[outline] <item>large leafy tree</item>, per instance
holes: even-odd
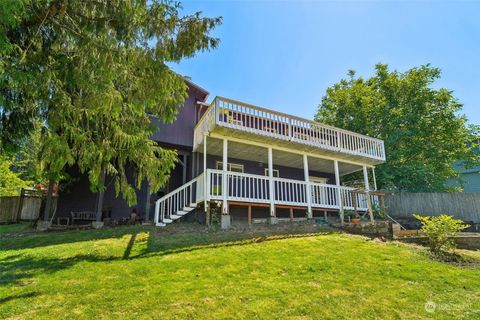
[[[24,180],[19,176],[19,174],[11,170],[12,162],[11,160],[6,158],[7,157],[0,156],[0,196],[19,196],[22,188],[32,187],[32,182]]]
[[[467,125],[467,119],[460,114],[462,106],[453,95],[453,91],[442,88],[437,89],[432,86],[440,76],[440,69],[425,65],[413,68],[405,72],[391,71],[386,64],[376,64],[375,75],[367,80],[356,76],[354,71],[350,71],[347,78],[327,89],[318,110],[315,119],[335,126],[379,138],[385,141],[387,162],[377,167],[380,188],[394,190],[420,192],[444,191],[449,189],[447,180],[458,175],[452,164],[462,159],[466,164],[478,163],[479,159],[472,148],[479,144],[475,138],[478,133],[478,128]]]
[[[155,129],[151,124],[151,116],[166,122],[174,121],[177,110],[185,101],[187,90],[184,79],[169,68],[167,63],[194,56],[197,52],[217,47],[218,40],[209,34],[221,22],[221,18],[204,18],[200,13],[184,16],[180,14],[180,4],[168,1],[120,0],[6,0],[0,4],[0,146],[4,151],[13,150],[40,121],[46,129],[43,135],[40,160],[51,181],[58,180],[66,166],[76,164],[81,171],[88,174],[92,190],[102,192],[106,173],[113,177],[116,190],[132,205],[136,200],[134,189],[146,179],[154,190],[165,183],[176,159],[175,152],[163,149],[149,139]],[[133,177],[127,177],[127,168],[133,172]]]

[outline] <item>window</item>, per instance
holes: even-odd
[[[279,170],[275,169],[273,169],[273,177],[279,177]],[[265,168],[265,176],[269,176],[269,169],[267,168]]]
[[[310,182],[318,183],[322,184],[326,184],[328,179],[323,177],[319,177],[311,176],[309,178]]]
[[[228,171],[240,173],[244,173],[244,165],[232,163],[228,163],[227,165]],[[216,164],[216,169],[219,170],[223,170],[223,162],[217,161]]]

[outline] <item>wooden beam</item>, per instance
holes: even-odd
[[[229,205],[242,206],[263,207],[270,207],[270,204],[266,203],[247,202],[233,201],[229,201]],[[292,208],[296,210],[305,210],[306,206],[285,205],[275,205],[276,209],[277,208],[289,209]],[[318,207],[320,208],[312,208],[312,211],[322,211],[326,210],[333,211],[338,211],[338,209],[330,208],[322,208]]]
[[[298,210],[305,210],[306,208],[305,206],[301,206],[285,205],[276,205],[275,207],[277,208],[290,209],[290,208]]]
[[[374,189],[376,192],[377,188],[377,184],[375,171],[375,167],[370,168],[372,169],[373,182],[374,186]]]
[[[248,207],[248,224],[251,225],[252,223],[252,207],[250,204]]]
[[[230,201],[230,205],[243,206],[248,206],[250,205],[254,207],[267,207],[271,206],[267,203],[262,203],[248,202]]]
[[[367,166],[363,166],[363,171],[365,187],[366,196],[367,202],[368,212],[372,223],[374,222],[374,218],[373,214],[371,197],[370,192],[370,186],[368,176]]]
[[[290,221],[293,222],[294,218],[294,215],[293,208],[289,208],[290,217]]]

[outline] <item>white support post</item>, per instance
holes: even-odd
[[[363,166],[364,183],[365,185],[365,191],[369,191],[370,189],[370,187],[368,175],[368,171],[366,166]]]
[[[377,188],[377,184],[375,171],[375,167],[372,167],[373,182],[374,186],[374,190],[376,191],[378,190]]]
[[[271,147],[269,147],[268,150],[268,162],[269,182],[269,187],[270,207],[270,214],[271,218],[276,216],[275,211],[275,196],[274,189],[275,187],[273,179],[273,152]]]
[[[367,205],[370,218],[370,219],[373,224],[374,220],[372,206],[372,204],[370,196],[370,188],[368,176],[368,171],[366,166],[363,166],[363,173],[364,177],[365,189],[367,201]]]
[[[339,205],[339,215],[342,225],[344,222],[344,214],[342,188],[341,190],[340,177],[338,161],[334,159],[335,182],[337,187],[337,201]]]
[[[222,206],[222,214],[228,214],[228,205],[227,201],[228,193],[228,176],[227,178],[228,170],[228,141],[225,137],[223,140],[223,163],[222,170],[223,168],[222,177],[222,197],[223,201]]]
[[[217,97],[215,100],[215,119],[214,123],[217,124],[220,122],[220,112],[219,101]]]
[[[307,215],[310,220],[313,216],[312,214],[311,201],[311,191],[309,177],[308,158],[306,154],[303,154],[304,177],[305,180],[306,190],[307,212]]]
[[[154,219],[153,224],[156,225],[159,223],[159,218],[160,202],[158,201],[155,202],[155,206]]]
[[[209,178],[207,175],[207,135],[208,134],[204,133],[203,146],[203,164],[204,184],[204,209],[205,213],[207,212],[208,208],[208,204],[210,193],[209,185],[208,184]]]

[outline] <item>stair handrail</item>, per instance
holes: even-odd
[[[385,212],[385,216],[393,222],[399,225],[401,229],[406,230],[408,230],[403,226],[397,221],[389,215],[386,213]]]
[[[155,201],[157,202],[162,201],[173,195],[173,194],[186,188],[191,185],[198,180],[201,176],[201,174],[193,179],[187,182],[181,186],[171,191],[162,197]]]
[[[171,191],[165,195],[155,201],[155,208],[154,223],[156,224],[158,223],[160,204],[177,193],[180,192],[189,187],[199,180],[202,177],[203,173],[196,177],[177,188]]]

